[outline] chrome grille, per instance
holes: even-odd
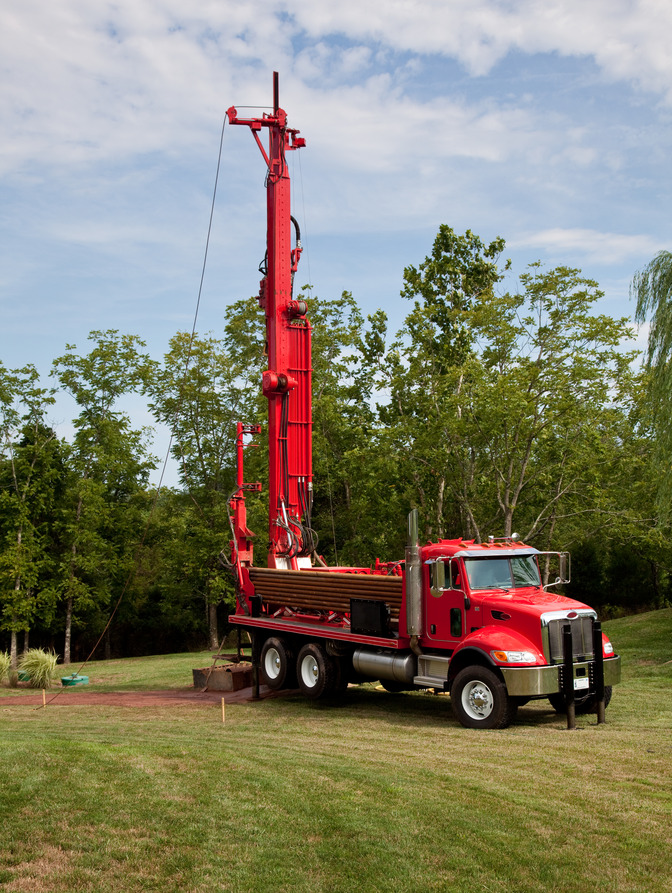
[[[593,655],[593,649],[592,632],[594,615],[592,613],[571,619],[565,618],[558,618],[550,619],[547,623],[550,657],[552,663],[561,663],[563,659],[563,650],[562,633],[563,627],[569,624],[572,632],[572,652],[575,660],[592,659]]]

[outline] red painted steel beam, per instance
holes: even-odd
[[[227,113],[230,124],[249,126],[267,166],[267,256],[266,273],[260,287],[259,301],[265,312],[268,368],[262,375],[262,391],[268,402],[269,478],[269,544],[268,565],[272,567],[298,569],[303,554],[305,563],[310,561],[311,541],[305,530],[309,526],[312,497],[312,404],[311,329],[304,302],[293,300],[293,280],[301,254],[300,239],[292,246],[291,186],[286,154],[305,145],[297,130],[287,127],[287,113],[279,106],[278,79],[275,72],[273,113],[253,118],[240,118],[234,106]],[[260,135],[263,129],[268,130],[268,149],[264,148]]]

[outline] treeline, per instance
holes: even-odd
[[[486,244],[470,232],[460,236],[442,225],[429,258],[405,270],[402,295],[411,305],[402,330],[390,337],[382,309],[365,318],[350,293],[329,301],[305,293],[313,326],[315,502],[312,521],[321,538],[318,550],[329,563],[360,564],[403,557],[405,519],[410,506],[419,507],[426,538],[505,536],[514,532],[539,549],[571,549],[574,563],[568,593],[611,615],[667,605],[671,597],[669,530],[656,516],[658,482],[646,367],[630,347],[632,322],[596,313],[599,286],[575,269],[531,266],[519,278],[516,290],[501,294],[503,239]],[[230,534],[227,501],[235,486],[235,422],[264,423],[265,405],[258,386],[264,363],[264,320],[254,298],[227,307],[222,337],[176,334],[162,363],[149,358],[140,339],[113,331],[91,332],[88,353],[71,345],[53,362],[51,383],[44,385],[33,368],[0,369],[0,646],[16,656],[29,643],[53,647],[66,661],[83,659],[102,634],[100,657],[217,646],[234,594],[226,559]],[[147,479],[159,461],[151,455],[151,431],[134,429],[124,405],[130,394],[144,395],[156,420],[169,427],[181,488],[152,490]],[[77,406],[73,437],[66,441],[50,427],[50,411],[58,388],[72,395]],[[249,525],[257,532],[257,560],[265,560],[266,510],[262,495],[248,498]],[[258,448],[247,450],[246,479],[265,481],[266,450],[262,435]]]

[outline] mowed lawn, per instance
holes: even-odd
[[[76,707],[59,697],[44,710],[3,703],[0,708],[0,890],[51,893],[162,891],[201,893],[263,891],[486,891],[490,893],[672,891],[672,609],[609,622],[605,627],[624,659],[624,679],[607,711],[607,725],[597,727],[594,716],[579,717],[579,730],[570,732],[545,701],[526,706],[513,727],[496,733],[465,730],[453,719],[447,697],[428,694],[391,695],[369,686],[353,688],[339,705],[311,703],[294,696],[226,706],[226,723],[219,704],[178,703],[169,708]],[[190,686],[191,668],[208,665],[208,654],[94,663],[87,667],[93,691]]]

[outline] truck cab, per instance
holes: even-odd
[[[454,711],[464,725],[495,727],[509,724],[519,706],[531,699],[547,697],[558,711],[565,709],[567,689],[571,688],[578,713],[596,709],[596,663],[600,661],[607,703],[610,698],[612,685],[620,681],[620,661],[598,624],[595,610],[552,589],[569,581],[569,555],[565,553],[543,553],[512,538],[495,541],[493,537],[486,543],[458,540],[446,541],[421,547],[423,622],[415,684],[441,683],[450,692]],[[568,628],[571,639],[571,666],[565,651],[562,632]],[[596,628],[599,636],[599,652],[596,657]]]

